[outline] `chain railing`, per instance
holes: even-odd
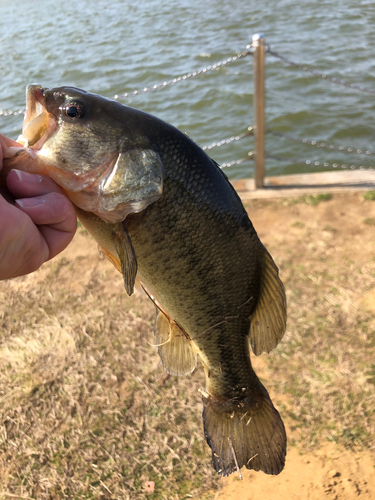
[[[369,94],[375,94],[375,89],[370,88],[331,76],[306,65],[291,60],[287,57],[271,49],[266,43],[263,35],[254,35],[252,44],[247,46],[245,51],[239,52],[218,62],[197,70],[136,90],[114,95],[113,99],[118,100],[125,99],[165,88],[211,72],[233,63],[248,56],[253,56],[254,64],[254,82],[255,86],[254,97],[255,119],[254,127],[248,127],[247,131],[202,147],[207,151],[239,141],[254,134],[255,144],[255,150],[248,153],[246,157],[222,164],[220,168],[228,168],[255,159],[255,170],[262,170],[258,183],[258,187],[263,186],[263,165],[261,161],[264,157],[288,163],[335,169],[360,170],[374,170],[373,166],[355,165],[350,162],[345,163],[319,160],[296,160],[289,158],[284,158],[273,155],[265,155],[264,148],[264,135],[268,134],[288,140],[311,146],[321,150],[326,150],[348,154],[362,155],[368,158],[375,154],[370,149],[350,146],[334,145],[327,141],[318,141],[311,139],[298,137],[291,134],[286,134],[273,130],[264,130],[264,102],[258,97],[258,93],[264,90],[264,81],[259,80],[259,74],[262,70],[262,59],[266,53],[273,57],[277,58],[285,64],[289,65],[329,82],[352,90],[359,91]],[[16,116],[23,114],[25,110],[0,109],[0,117]]]
[[[224,139],[218,142],[215,142],[209,145],[206,145],[201,148],[204,150],[210,150],[216,147],[219,147],[223,145],[228,144],[235,141],[238,141],[246,137],[253,135],[253,126],[252,128],[251,126],[247,128],[248,132],[243,133],[239,135],[230,137],[231,138]]]
[[[368,167],[355,165],[351,165],[335,163],[326,162],[311,160],[306,160],[302,161],[298,161],[298,164],[303,165],[315,166],[320,167],[320,166],[327,167],[335,169],[352,170],[367,170],[372,171],[375,169],[372,167]]]
[[[285,138],[292,141],[297,142],[308,145],[323,149],[328,149],[332,151],[338,151],[346,153],[354,153],[369,156],[374,154],[373,152],[367,149],[362,149],[353,147],[341,146],[335,146],[332,144],[328,144],[325,142],[320,142],[315,140],[311,140],[306,138],[300,138],[289,134],[285,134],[272,130],[267,130],[267,133],[274,136],[279,137]]]
[[[341,145],[337,146],[324,142],[297,137],[272,130],[267,130],[267,133],[273,136],[282,138],[309,146],[324,150],[328,150],[331,152],[338,152],[352,155],[361,155],[367,157],[369,157],[375,153],[367,149],[363,149]],[[277,156],[272,156],[272,159],[281,162],[286,162],[290,164],[306,165],[314,167],[321,167],[333,169],[354,170],[367,170],[372,171],[375,169],[371,166],[359,165],[355,165],[350,162],[344,163],[336,161],[312,160],[305,160],[288,158],[284,158]],[[271,155],[266,157],[271,158]]]
[[[226,163],[222,163],[220,166],[221,169],[225,168],[230,167],[244,163],[254,159],[254,152],[249,152],[247,156],[238,160],[236,160]]]
[[[0,116],[5,116],[3,117],[12,116],[20,115],[25,113],[25,110],[23,109],[14,111],[9,109],[4,109],[6,110],[0,109]]]
[[[279,162],[284,162],[290,165],[305,165],[318,167],[322,167],[334,169],[351,170],[358,170],[365,171],[363,170],[374,171],[375,168],[361,165],[346,164],[344,163],[328,161],[314,160],[306,160],[286,158],[276,155],[266,154],[266,158],[269,159],[275,160]]]
[[[200,76],[214,70],[219,69],[228,65],[234,62],[251,54],[250,50],[246,49],[246,51],[237,53],[235,56],[228,57],[227,59],[223,60],[211,65],[209,65],[201,69],[179,76],[173,78],[167,81],[147,87],[145,87],[142,89],[124,93],[120,95],[115,95],[114,98],[116,100],[122,98],[127,98],[135,96],[168,87],[195,77]]]
[[[303,64],[292,61],[284,56],[273,50],[268,46],[267,49],[267,53],[279,59],[285,63],[292,66],[296,67],[305,72],[307,72],[317,77],[319,77],[334,84],[340,85],[347,88],[360,91],[366,93],[375,94],[375,89],[367,88],[367,87],[355,84],[351,84],[344,80],[339,79],[313,69]]]
[[[329,82],[352,90],[359,91],[369,94],[375,94],[375,89],[369,88],[358,84],[350,83],[345,80],[339,79],[300,63],[295,62],[275,51],[271,50],[270,46],[266,46],[266,53],[277,58],[286,64],[297,68],[314,76]],[[339,146],[331,144],[327,141],[318,141],[311,139],[298,137],[293,135],[267,129],[267,133],[271,135],[318,148],[324,150],[328,150],[336,152],[362,155],[368,157],[374,154],[370,149],[339,145]],[[279,161],[283,161],[289,164],[295,164],[334,169],[353,170],[366,170],[373,171],[374,167],[371,166],[357,165],[335,161],[309,160],[304,160],[272,156],[272,159]],[[271,156],[265,156],[269,159]]]
[[[252,53],[247,47],[245,51],[236,53],[236,55],[232,56],[213,64],[177,77],[150,86],[124,93],[114,95],[112,99],[117,100],[137,96],[153,91],[162,89],[187,80],[193,78],[203,75],[211,71],[219,69],[235,62],[247,56],[252,55]],[[12,116],[25,113],[25,109],[15,111],[8,109],[0,109],[0,116]]]

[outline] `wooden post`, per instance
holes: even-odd
[[[255,173],[254,177],[256,190],[264,187],[264,160],[265,138],[265,38],[263,34],[255,34],[252,38],[252,46],[254,50],[253,55],[253,71],[254,93],[253,97],[254,115],[254,129],[255,151]]]

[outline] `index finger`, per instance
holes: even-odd
[[[19,143],[1,134],[0,135],[0,170],[2,169],[3,163],[3,157],[4,151],[10,147],[14,146],[18,147],[22,147],[22,144]]]
[[[65,194],[62,188],[55,183],[52,179],[46,176],[37,174],[32,174],[15,169],[12,169],[8,175],[6,181],[8,188],[13,195],[17,198],[28,198],[43,195],[47,193],[54,192]]]

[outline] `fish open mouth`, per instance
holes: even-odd
[[[28,85],[26,91],[26,111],[22,130],[22,134],[18,139],[25,147],[39,150],[50,136],[53,134],[57,127],[57,120],[55,116],[47,111],[45,104],[44,93],[44,89],[39,85]]]
[[[46,142],[56,130],[58,125],[57,119],[53,114],[48,112],[45,105],[44,90],[40,85],[28,85],[26,89],[26,111],[22,129],[22,133],[16,140],[22,145],[21,147],[13,146],[8,148],[4,153],[4,158],[12,158],[22,153],[26,153],[32,157],[35,150],[40,150]]]
[[[124,127],[124,138],[121,133],[115,110],[112,126],[112,115],[107,110],[105,101],[99,96],[71,87],[44,89],[39,85],[28,85],[26,91],[26,111],[21,135],[18,139],[20,146],[8,148],[5,152],[6,168],[2,168],[1,175],[6,175],[13,167],[30,173],[49,176],[53,180],[64,190],[69,198],[79,209],[96,214],[108,223],[123,221],[129,213],[139,213],[162,195],[164,166],[158,152],[147,138],[142,139],[136,135],[136,141],[130,140],[128,126]],[[109,109],[112,113],[112,105],[108,104]]]

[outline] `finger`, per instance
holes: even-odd
[[[6,279],[30,273],[39,268],[43,262],[47,260],[49,256],[49,251],[48,246],[38,229],[27,214],[23,212],[16,207],[8,203],[0,195],[0,279]]]
[[[16,200],[16,206],[30,217],[34,223],[38,226],[39,231],[45,239],[49,249],[49,255],[47,261],[65,249],[72,239],[75,233],[77,225],[76,213],[72,204],[65,196],[59,193],[48,193],[43,196]]]
[[[4,149],[9,148],[7,147],[17,146],[15,147],[19,146],[22,147],[22,144],[21,144],[16,141],[5,136],[1,134],[0,135],[0,146]]]
[[[22,147],[22,144],[19,143],[13,140],[8,138],[0,133],[0,171],[2,167],[3,155],[4,151],[8,148],[14,146],[18,147]]]
[[[41,196],[31,198],[15,199],[16,206],[29,216],[36,225],[50,225],[61,231],[74,232],[76,228],[76,215],[74,207],[67,197],[59,193],[47,193]]]
[[[49,250],[49,255],[47,260],[50,260],[61,252],[69,245],[73,238],[75,233],[75,229],[73,232],[62,231],[56,229],[51,226],[46,225],[44,226],[39,226],[39,230],[44,239],[45,240]]]
[[[49,177],[37,174],[33,174],[15,169],[8,174],[6,182],[9,189],[16,198],[29,198],[46,194],[47,193],[54,192],[64,194],[63,190],[51,179]]]

